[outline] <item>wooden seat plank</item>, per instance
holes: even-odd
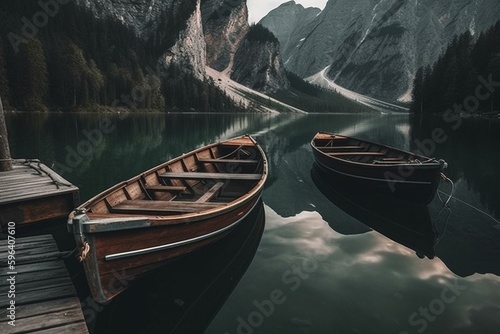
[[[186,191],[187,188],[183,186],[171,186],[163,185],[159,185],[157,186],[145,186],[146,190],[152,191],[167,192],[181,192]]]
[[[197,160],[203,163],[219,163],[238,164],[256,164],[260,161],[256,160],[252,160],[236,159],[214,159],[202,158]]]
[[[123,212],[144,214],[151,213],[194,213],[214,208],[223,205],[222,203],[200,203],[185,201],[172,201],[150,200],[126,200],[111,208],[111,211],[118,213]]]
[[[365,148],[366,147],[360,146],[349,146],[345,145],[347,146],[339,146],[323,147],[319,148],[321,151],[326,152],[336,152],[342,150],[355,150],[357,149],[358,151]]]
[[[346,156],[383,156],[387,153],[379,152],[336,152],[334,153],[328,153],[328,155],[333,156],[339,157]]]
[[[214,186],[210,188],[207,192],[196,201],[196,203],[203,203],[207,202],[217,195],[224,185],[224,183],[222,182],[217,182]]]
[[[166,173],[158,175],[162,178],[174,179],[211,180],[244,180],[249,181],[262,179],[260,174],[221,173],[190,172],[166,172]]]

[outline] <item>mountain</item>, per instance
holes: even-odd
[[[173,64],[179,67],[190,71],[199,79],[203,79],[205,75],[206,53],[201,16],[200,0],[186,0],[182,2],[171,0],[77,0],[79,4],[91,10],[95,16],[103,19],[110,17],[117,19],[135,31],[138,37],[144,40],[154,40],[158,44],[163,45],[164,49],[159,59],[167,65]],[[166,39],[169,43],[165,44]]]
[[[272,93],[289,87],[289,82],[286,76],[282,62],[278,40],[266,29],[259,25],[250,27],[248,23],[248,8],[245,0],[204,0],[202,4],[202,19],[207,51],[207,65],[211,68],[224,74],[234,81],[261,92]]]
[[[281,88],[286,88],[288,84],[279,55],[279,47],[277,43],[257,44],[242,43],[249,31],[248,16],[248,9],[245,0],[190,0],[186,1],[162,0],[78,0],[83,5],[92,10],[96,16],[113,16],[134,29],[142,39],[150,39],[152,35],[156,36],[168,33],[177,35],[173,46],[169,45],[159,59],[167,64],[174,64],[195,74],[200,80],[206,76],[205,67],[208,66],[218,71],[223,72],[238,82],[263,92],[273,92]],[[233,71],[234,58],[240,46],[253,57],[240,61],[234,75]],[[250,75],[239,75],[236,72],[243,72]],[[243,55],[241,50],[238,55]]]
[[[418,68],[433,63],[455,36],[468,30],[476,36],[494,24],[500,15],[500,2],[496,0],[461,0],[439,1],[432,0],[414,1],[392,0],[367,0],[354,2],[349,0],[329,0],[323,11],[311,18],[313,10],[303,8],[292,1],[278,7],[261,20],[262,24],[274,33],[280,41],[286,68],[304,78],[322,75],[336,84],[356,92],[378,98],[393,100],[409,100],[413,79]],[[299,18],[297,25],[286,24],[286,17]]]
[[[316,17],[322,11],[318,8],[311,7],[305,8],[300,4],[296,4],[293,0],[282,4],[277,8],[268,13],[259,23],[268,28],[277,37],[280,42],[281,50],[284,55],[293,53],[291,52],[297,45],[294,41],[294,31],[300,31],[301,28]],[[284,59],[288,59],[285,56]]]
[[[201,9],[199,0],[189,0],[173,2],[144,14],[143,20],[154,17],[145,23],[137,19],[141,10],[152,7],[153,2],[144,0],[116,1],[83,1],[67,2],[59,5],[55,2],[5,0],[0,2],[0,90],[4,103],[9,109],[29,111],[57,110],[62,111],[107,111],[120,109],[129,111],[142,110],[166,111],[233,112],[245,111],[242,105],[235,103],[206,76],[204,35],[201,24]],[[48,17],[46,21],[36,21],[38,17]],[[126,17],[120,15],[124,12],[128,13]]]

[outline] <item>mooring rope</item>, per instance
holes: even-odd
[[[499,226],[500,229],[500,221],[495,218],[490,214],[468,203],[454,196],[451,196],[450,194],[450,198],[452,198],[460,202],[477,211],[483,214],[491,219],[496,222]],[[440,192],[441,193],[445,195],[449,195],[445,193],[445,192],[438,190],[438,196]]]
[[[44,174],[48,176],[52,181],[58,189],[62,186],[72,187],[73,185],[56,179],[53,174],[48,171],[44,169],[41,161],[37,159],[27,159],[22,163],[25,165],[35,170],[39,175],[43,175]]]
[[[454,185],[453,181],[449,178],[443,173],[441,173],[441,178],[446,181],[450,182],[451,186],[451,191],[447,200],[444,202],[443,201],[439,194],[439,190],[438,193],[438,197],[442,203],[444,203],[445,208],[446,207],[453,196],[454,190]]]
[[[448,214],[446,218],[444,223],[444,227],[442,231],[441,232],[437,231],[437,225],[436,227],[434,223],[433,226],[435,226],[435,230],[436,238],[434,242],[434,246],[436,246],[441,240],[446,233],[445,234],[446,231],[449,219],[450,218],[452,213],[451,209],[447,206],[443,206],[443,207],[435,218],[434,221],[437,222],[437,220],[444,210],[448,211]]]
[[[452,198],[457,201],[483,214],[494,221],[497,225],[496,228],[500,229],[500,221],[498,220],[490,214],[470,204],[465,201],[458,198],[453,195],[454,194],[455,186],[452,180],[447,177],[444,173],[441,173],[441,177],[446,181],[450,182],[451,186],[451,190],[450,195],[438,189],[437,194],[440,201],[444,204],[443,207],[436,216],[434,220],[436,222],[441,215],[444,210],[448,211],[448,214],[445,220],[443,230],[440,234],[436,239],[433,246],[436,246],[444,235],[446,231],[449,219],[451,217],[452,211],[448,204]],[[440,195],[441,194],[448,196],[448,199],[444,202]]]
[[[78,257],[79,262],[83,262],[86,258],[90,250],[90,244],[89,246],[88,242],[85,242],[83,246],[81,248],[81,253]]]

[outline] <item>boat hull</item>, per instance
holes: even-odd
[[[432,201],[440,181],[443,164],[439,163],[419,164],[383,164],[378,165],[370,163],[358,163],[330,156],[319,149],[312,143],[314,157],[319,167],[332,179],[345,185],[351,185],[356,189],[368,192],[372,192],[407,200],[426,204]],[[412,154],[408,152],[398,151],[407,154]],[[429,159],[425,157],[419,157],[422,159]]]
[[[88,283],[93,297],[98,303],[104,303],[110,300],[130,286],[133,282],[149,272],[169,262],[189,253],[196,251],[223,238],[249,214],[260,199],[260,193],[252,199],[240,206],[234,208],[222,215],[204,218],[191,223],[163,226],[154,226],[154,221],[150,222],[152,227],[137,229],[132,229],[92,234],[88,232],[85,236],[90,248],[89,256],[83,261]],[[85,216],[75,217],[75,220],[85,220]]]

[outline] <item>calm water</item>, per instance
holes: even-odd
[[[39,158],[49,165],[53,164],[66,178],[80,187],[82,201],[112,185],[170,158],[216,140],[246,133],[254,135],[267,152],[270,165],[270,176],[263,195],[263,204],[228,238],[198,254],[194,254],[149,276],[108,305],[95,305],[87,296],[81,272],[76,264],[72,269],[81,294],[83,309],[93,333],[246,333],[498,333],[500,326],[500,152],[500,122],[470,119],[458,124],[441,122],[437,119],[424,121],[396,115],[167,115],[108,116],[104,115],[21,115],[7,115],[13,156]],[[429,206],[414,206],[362,195],[350,195],[327,186],[315,171],[309,141],[317,130],[338,132],[406,149],[426,151],[450,164],[446,173],[455,183],[454,195],[447,210],[437,196]],[[441,198],[446,201],[451,185],[442,183],[440,189]],[[56,229],[63,240],[69,240],[62,223]],[[443,130],[440,135],[431,140],[436,128]]]

